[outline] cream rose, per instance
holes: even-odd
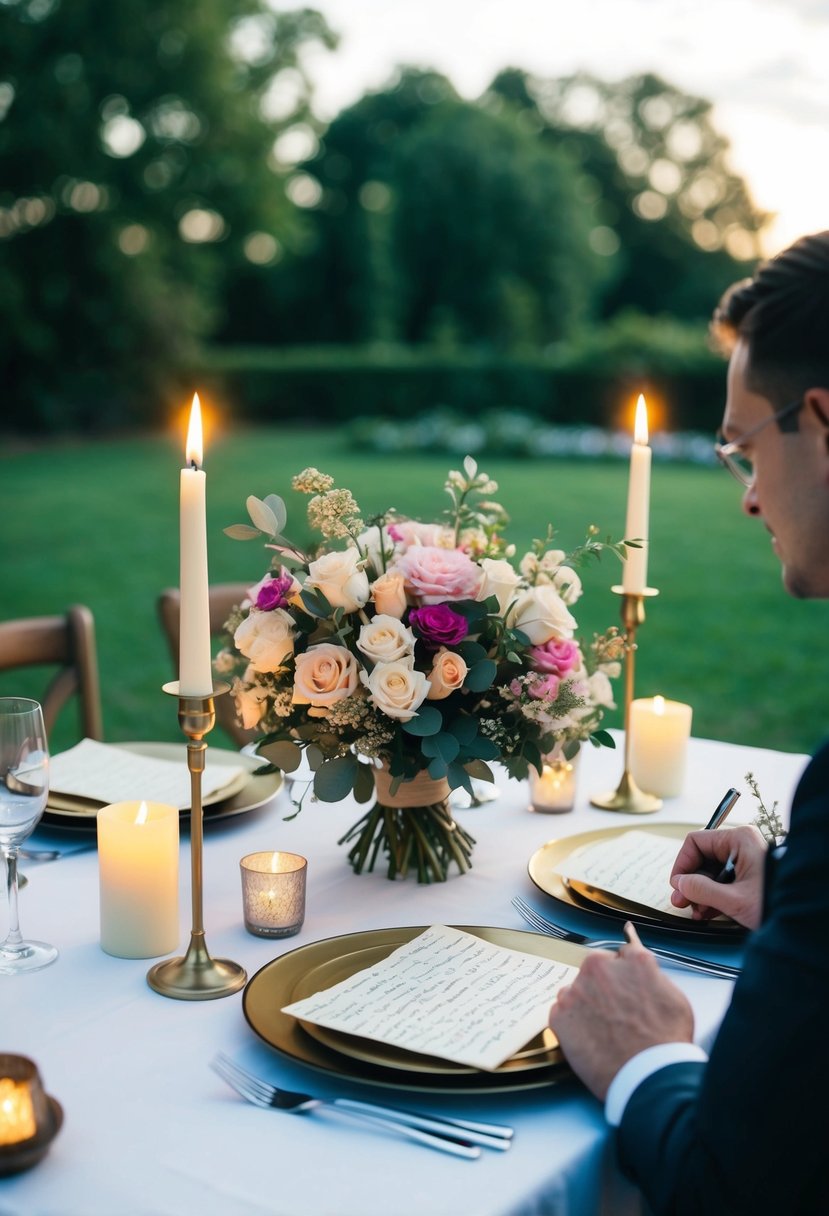
[[[249,661],[254,671],[262,673],[275,672],[281,668],[294,649],[294,623],[290,615],[284,610],[260,611],[253,608],[234,633],[234,641],[237,648]]]
[[[322,592],[333,607],[342,607],[347,612],[353,612],[364,606],[369,598],[369,580],[361,565],[362,560],[357,549],[351,548],[341,551],[333,551],[309,563],[309,575],[304,585],[311,589],[315,588]]]
[[[329,643],[320,643],[297,655],[292,700],[294,704],[306,704],[312,707],[308,712],[310,717],[325,717],[330,706],[353,693],[358,685],[358,665],[354,656],[347,648]]]
[[[516,590],[520,582],[519,576],[508,561],[500,559],[483,559],[480,563],[483,573],[483,579],[476,597],[477,601],[483,601],[492,596],[497,597],[500,613],[504,614],[512,600],[516,598]]]
[[[405,580],[402,574],[395,570],[390,570],[376,579],[371,588],[371,595],[376,607],[378,614],[388,615],[400,619],[405,613],[407,606],[407,599],[405,589]]]
[[[414,656],[415,640],[414,632],[393,615],[379,614],[362,626],[356,644],[358,649],[374,662],[392,662]]]
[[[432,669],[427,678],[430,685],[427,700],[439,700],[447,697],[462,686],[468,670],[465,660],[458,654],[442,646],[434,657]]]
[[[378,663],[370,674],[360,671],[360,678],[369,691],[369,698],[376,708],[390,717],[406,722],[416,716],[416,711],[426,698],[430,687],[427,677],[421,672],[414,670],[409,659],[390,663]]]
[[[541,645],[554,637],[571,637],[576,627],[576,621],[569,612],[561,597],[553,586],[548,584],[533,587],[523,593],[508,614],[507,622],[510,627],[519,629],[528,636],[532,645]]]
[[[249,730],[256,727],[266,712],[269,693],[267,688],[258,684],[247,686],[238,678],[233,681],[231,692],[235,702],[237,715],[245,729]]]
[[[371,527],[360,534],[356,539],[356,545],[358,549],[372,565],[376,573],[381,573],[392,558],[396,550],[400,547],[389,533],[388,528],[384,525]]]

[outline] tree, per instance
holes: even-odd
[[[692,318],[709,315],[712,302],[726,286],[745,272],[746,261],[759,257],[759,237],[769,218],[754,206],[745,182],[729,168],[727,140],[714,129],[709,102],[682,92],[651,73],[613,84],[583,73],[561,79],[540,79],[515,68],[500,72],[480,102],[489,109],[519,113],[540,138],[573,158],[590,180],[600,222],[590,237],[597,251],[618,255],[617,274],[607,285],[601,307],[607,317],[625,308]]]
[[[309,124],[309,86],[301,70],[300,50],[312,39],[333,47],[333,37],[321,16],[310,10],[276,14],[261,0],[125,0],[103,5],[90,0],[6,0],[0,8],[0,362],[6,365],[7,419],[13,426],[155,419],[176,387],[174,376],[192,357],[195,342],[222,322],[222,299],[228,280],[240,267],[266,264],[302,237],[302,219],[290,196],[295,183],[291,166],[279,162],[278,134]]]

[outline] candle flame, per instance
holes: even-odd
[[[198,393],[194,393],[191,409],[186,442],[186,461],[188,465],[193,464],[201,468],[203,461],[203,437],[201,407]]]
[[[276,873],[280,872],[280,856],[278,852],[273,852],[271,860],[271,872]]]
[[[641,393],[638,398],[636,409],[634,429],[634,442],[643,445],[647,445],[649,440],[648,429],[648,419],[647,408],[644,396]]]
[[[663,716],[665,712],[665,698],[659,694],[653,697],[653,711],[656,715]]]
[[[149,815],[148,807],[145,801],[142,800],[138,809],[135,820],[135,825],[143,825],[148,821]]]

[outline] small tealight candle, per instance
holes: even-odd
[[[0,1077],[0,1146],[12,1145],[31,1138],[36,1134],[37,1128],[30,1083],[28,1079],[17,1080],[11,1077]]]
[[[254,935],[269,937],[285,937],[298,933],[304,921],[306,889],[307,859],[294,853],[262,851],[244,856],[240,861],[245,928]]]
[[[0,1053],[0,1181],[4,1177],[32,1167],[44,1156],[62,1124],[63,1113],[60,1104],[46,1094],[36,1063],[27,1057],[8,1053]]]
[[[531,810],[543,813],[560,813],[572,810],[575,802],[576,782],[575,758],[571,761],[562,757],[545,759],[540,777],[534,770],[530,777]]]
[[[179,940],[178,890],[179,813],[176,807],[154,802],[121,802],[104,807],[98,812],[97,823],[100,887],[100,916],[101,946],[106,953],[123,958],[147,958],[160,956],[174,950]]]
[[[690,705],[656,696],[632,701],[630,709],[630,769],[635,783],[644,791],[660,797],[671,797],[680,794],[684,785],[688,743],[691,731],[692,711]]]

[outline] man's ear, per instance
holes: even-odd
[[[826,442],[829,447],[829,388],[812,388],[805,393],[805,403],[816,416],[826,431]]]

